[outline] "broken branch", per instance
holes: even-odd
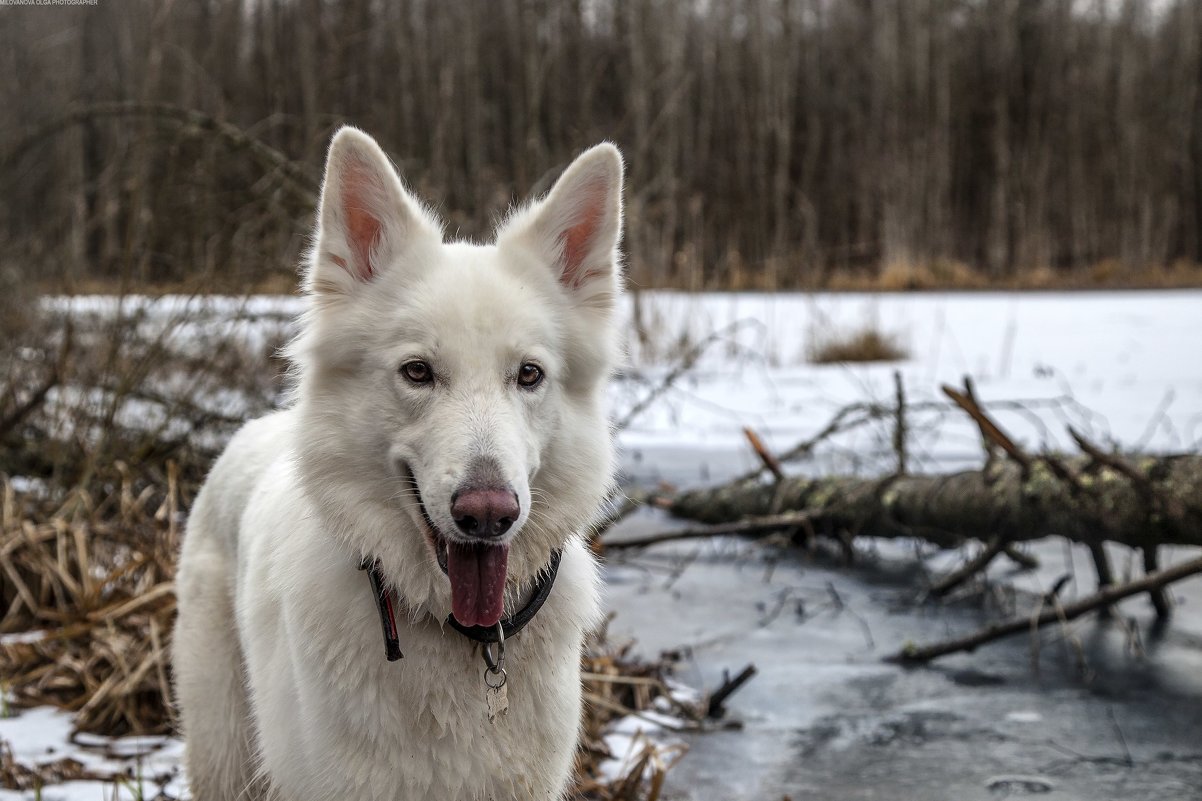
[[[921,664],[952,653],[966,651],[970,652],[987,643],[1052,623],[1072,620],[1095,610],[1108,607],[1126,598],[1160,588],[1202,572],[1202,556],[1121,585],[1111,585],[1088,597],[1040,612],[1037,616],[1018,616],[1005,621],[991,624],[969,635],[925,646],[911,645],[888,657],[885,661],[908,665]]]
[[[760,459],[764,467],[771,472],[777,481],[782,480],[785,476],[781,463],[767,447],[753,429],[744,426],[743,431],[752,448]]]
[[[727,535],[740,535],[755,534],[804,525],[811,517],[807,512],[791,512],[782,514],[761,516],[724,524],[683,528],[675,530],[606,541],[606,549],[638,548],[669,541]]]
[[[725,701],[757,673],[757,669],[754,664],[748,664],[740,673],[733,678],[727,677],[723,684],[709,697],[706,716],[712,718],[718,718],[723,716],[725,712],[724,705]]]

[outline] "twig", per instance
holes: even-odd
[[[1144,451],[1155,432],[1166,419],[1167,410],[1175,400],[1175,390],[1170,387],[1165,393],[1140,437],[1135,442],[1133,446],[1135,451]]]
[[[0,438],[4,437],[34,411],[42,405],[49,393],[59,382],[59,370],[55,368],[41,385],[27,398],[25,402],[20,404],[7,415],[0,419]]]
[[[1098,590],[1101,591],[1114,584],[1114,576],[1108,555],[1102,543],[1090,541],[1087,545],[1096,572],[1098,583]],[[1107,617],[1112,613],[1109,605],[1101,605],[1098,610],[1100,616]]]
[[[1170,597],[1165,591],[1163,587],[1156,587],[1149,591],[1149,598],[1156,612],[1157,619],[1161,621],[1167,621],[1172,616],[1172,603]],[[1147,546],[1142,549],[1144,571],[1148,574],[1159,572],[1159,554],[1157,546]]]
[[[1029,474],[1033,461],[981,408],[975,398],[971,381],[966,376],[964,394],[946,385],[942,387],[943,392],[956,403],[977,422],[983,437],[999,447],[1022,468],[1024,477]],[[1113,571],[1103,546],[1097,542],[1089,542],[1088,546],[1098,579],[1099,591],[1113,585]],[[1060,460],[1047,454],[1041,460],[1059,480],[1066,484],[1074,495],[1078,495],[1084,490],[1077,476]],[[1098,607],[1099,614],[1105,616],[1110,614],[1109,605],[1103,604]],[[1070,432],[1081,444],[1086,441],[1070,428]]]
[[[888,657],[885,661],[903,664],[921,664],[948,654],[965,651],[971,652],[982,645],[1029,629],[1060,621],[1067,622],[1104,606],[1110,606],[1123,599],[1161,587],[1202,572],[1202,556],[1121,585],[1112,585],[1092,595],[1061,607],[1041,612],[1038,616],[1022,616],[992,624],[966,636],[926,646],[908,645],[898,652]]]
[[[977,422],[982,435],[987,441],[997,445],[1012,459],[1022,467],[1025,473],[1031,469],[1031,459],[1006,435],[980,406],[975,399],[970,381],[966,377],[966,391],[962,393],[948,385],[943,385],[940,390]]]
[[[896,413],[896,405],[858,402],[839,408],[819,431],[779,455],[779,461],[784,464],[800,461],[812,453],[816,447],[835,436],[887,418],[894,417]],[[1059,397],[1022,400],[993,401],[988,405],[992,409],[1002,409],[1028,412],[1037,408],[1061,408],[1072,400],[1068,398]],[[917,414],[940,413],[959,406],[938,401],[921,401],[908,403],[906,409],[908,419]],[[734,479],[734,483],[759,477],[765,469],[762,465]],[[992,454],[994,447],[987,439],[986,444]]]
[[[1073,581],[1073,575],[1071,572],[1060,575],[1052,586],[1042,597],[1044,603],[1055,603],[1059,597],[1061,591]]]
[[[846,612],[852,616],[860,626],[864,634],[867,648],[871,650],[875,650],[875,640],[872,634],[871,629],[866,620],[854,610],[847,605],[832,581],[826,581],[826,587],[835,616]]]
[[[773,475],[777,481],[782,480],[785,476],[781,463],[777,458],[767,447],[753,429],[744,426],[743,431],[751,446],[763,464]]]
[[[878,418],[882,414],[882,410],[874,404],[853,404],[839,409],[822,429],[807,439],[802,441],[780,456],[780,460],[784,463],[801,460],[809,454],[820,444],[831,437],[846,430],[852,429]],[[748,478],[757,477],[762,471],[762,467],[743,477]],[[856,419],[851,417],[856,413],[862,415]]]
[[[885,414],[884,408],[874,404],[857,403],[839,408],[824,427],[812,436],[802,441],[781,455],[778,461],[785,463],[801,460],[810,453],[820,444],[831,437],[844,431],[853,429],[879,418]],[[735,479],[735,482],[755,478],[764,471],[765,467],[761,466]],[[943,404],[936,404],[932,407],[944,408]]]
[[[687,350],[674,367],[668,372],[657,386],[635,404],[615,425],[615,431],[623,431],[641,414],[665,393],[683,376],[692,369],[700,358],[710,346],[732,335],[741,327],[750,321],[740,320],[712,333]]]
[[[1052,740],[1047,740],[1046,745],[1056,751],[1066,755],[1069,759],[1055,761],[1042,768],[1043,771],[1052,771],[1057,770],[1065,764],[1081,763],[1099,765],[1112,765],[1130,767],[1134,764],[1133,760],[1129,760],[1127,756],[1097,755],[1086,755]],[[1199,755],[1189,755],[1184,758],[1190,761],[1195,761]]]
[[[982,571],[1001,553],[1007,548],[1006,544],[1000,537],[993,537],[980,552],[957,569],[947,574],[931,586],[929,593],[936,597],[942,597],[978,573]]]
[[[141,117],[168,124],[179,130],[213,133],[236,147],[245,149],[265,165],[283,175],[301,199],[310,204],[316,201],[318,194],[318,182],[303,165],[290,159],[279,151],[236,126],[200,111],[167,104],[128,102],[108,102],[78,108],[44,124],[19,141],[16,145],[0,155],[0,170],[14,163],[29,150],[66,129],[96,119]]]
[[[903,379],[900,371],[894,371],[894,377],[896,401],[895,421],[893,441],[894,450],[897,457],[897,475],[904,475],[908,474],[907,444],[906,403]]]
[[[789,601],[793,599],[793,588],[789,587],[784,587],[777,595],[776,602],[772,609],[762,616],[758,623],[759,628],[766,628],[779,617],[782,612]]]
[[[687,539],[727,535],[754,534],[803,525],[810,520],[812,514],[808,512],[790,512],[777,515],[750,518],[735,522],[709,526],[690,527],[669,531],[605,542],[607,550],[617,549],[643,547],[663,542]]]
[[[727,699],[755,675],[758,671],[754,664],[749,664],[737,675],[733,679],[728,676],[720,687],[710,695],[707,708],[706,716],[712,718],[722,717],[725,713],[724,704]]]
[[[1032,570],[1037,569],[1040,565],[1039,559],[1033,555],[1022,551],[1012,544],[1008,544],[1002,548],[1004,554],[1019,567],[1025,570]]]
[[[645,720],[661,727],[676,731],[686,730],[688,722],[682,721],[678,723],[666,721],[662,716],[654,716],[645,711],[631,708],[618,702],[595,693],[585,691],[582,696],[586,704],[606,709],[619,715],[626,716],[633,716]]]
[[[1107,707],[1107,715],[1112,725],[1124,755],[1124,762],[1127,767],[1131,767],[1135,764],[1125,736],[1120,726],[1114,713],[1113,707]]]
[[[68,319],[63,334],[63,338],[56,361],[51,367],[49,375],[26,401],[0,420],[0,440],[34,411],[42,405],[51,390],[58,386],[67,367],[68,358],[71,352],[73,340],[73,323]]]
[[[1068,433],[1085,454],[1089,456],[1096,462],[1112,469],[1129,479],[1139,491],[1151,494],[1151,483],[1147,476],[1140,473],[1137,469],[1124,459],[1116,455],[1107,453],[1071,426],[1068,426]]]
[[[1166,505],[1164,499],[1157,491],[1151,480],[1128,461],[1117,454],[1108,453],[1070,426],[1068,432],[1080,449],[1097,463],[1113,470],[1128,479],[1136,491],[1146,504],[1150,512],[1164,511]],[[1171,615],[1171,602],[1162,587],[1155,587],[1148,593],[1159,620],[1167,620]],[[1154,544],[1141,548],[1145,573],[1155,573],[1158,569],[1158,549]],[[1102,584],[1102,574],[1099,572],[1099,583]],[[1095,550],[1091,546],[1091,553]]]

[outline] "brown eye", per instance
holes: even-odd
[[[402,365],[401,370],[402,374],[410,381],[415,384],[426,384],[432,382],[434,377],[432,369],[428,363],[420,360],[413,360]]]
[[[524,388],[531,389],[539,385],[542,381],[544,377],[543,371],[538,365],[528,362],[521,365],[518,375],[517,383]]]

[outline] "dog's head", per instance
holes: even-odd
[[[407,191],[376,142],[357,129],[343,128],[333,139],[327,160],[316,237],[305,280],[312,304],[291,354],[298,366],[299,458],[302,481],[324,525],[362,556],[377,557],[412,609],[425,605],[437,615],[452,609],[461,624],[493,625],[500,618],[503,595],[533,578],[554,550],[592,521],[611,485],[611,445],[602,392],[618,353],[614,312],[620,289],[618,245],[621,231],[622,161],[614,146],[601,144],[578,156],[544,198],[509,215],[491,245],[444,243],[440,223]]]

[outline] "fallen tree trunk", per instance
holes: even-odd
[[[750,479],[721,487],[683,493],[673,498],[668,510],[675,516],[711,525],[789,513],[805,513],[811,528],[820,533],[920,538],[943,547],[956,547],[969,540],[1008,543],[1058,536],[1088,544],[1112,541],[1138,548],[1154,548],[1160,544],[1202,545],[1202,456],[1110,457],[1121,469],[1087,456],[1063,461],[1034,456],[1027,466],[1012,461],[996,462],[981,470],[944,475],[899,476],[876,479],[845,477],[810,478],[794,477],[771,483]]]
[[[1158,550],[1162,544],[1202,546],[1202,455],[1132,456],[1109,453],[1072,428],[1068,431],[1083,453],[1078,458],[1027,454],[978,402],[970,379],[961,390],[944,385],[942,392],[977,423],[988,458],[981,469],[941,475],[906,474],[904,396],[899,381],[895,445],[898,455],[897,473],[883,478],[835,477],[816,478],[786,477],[758,438],[747,432],[753,447],[776,480],[766,484],[757,473],[716,488],[684,493],[657,503],[675,516],[707,524],[712,532],[748,527],[752,530],[793,529],[795,538],[810,541],[817,533],[835,537],[849,551],[854,536],[917,538],[950,549],[976,539],[984,545],[980,552],[929,586],[930,596],[943,596],[971,578],[983,574],[993,559],[1003,553],[1019,559],[1013,543],[1059,536],[1088,546],[1098,577],[1097,594],[1062,607],[1056,599],[1060,583],[1048,594],[1053,611],[995,624],[973,635],[945,643],[904,649],[893,660],[918,663],[1057,620],[1068,620],[1093,611],[1106,612],[1115,601],[1147,592],[1161,621],[1172,615],[1166,585],[1202,572],[1202,558],[1160,571]],[[1142,551],[1146,577],[1117,585],[1104,547],[1105,542],[1115,542]]]

